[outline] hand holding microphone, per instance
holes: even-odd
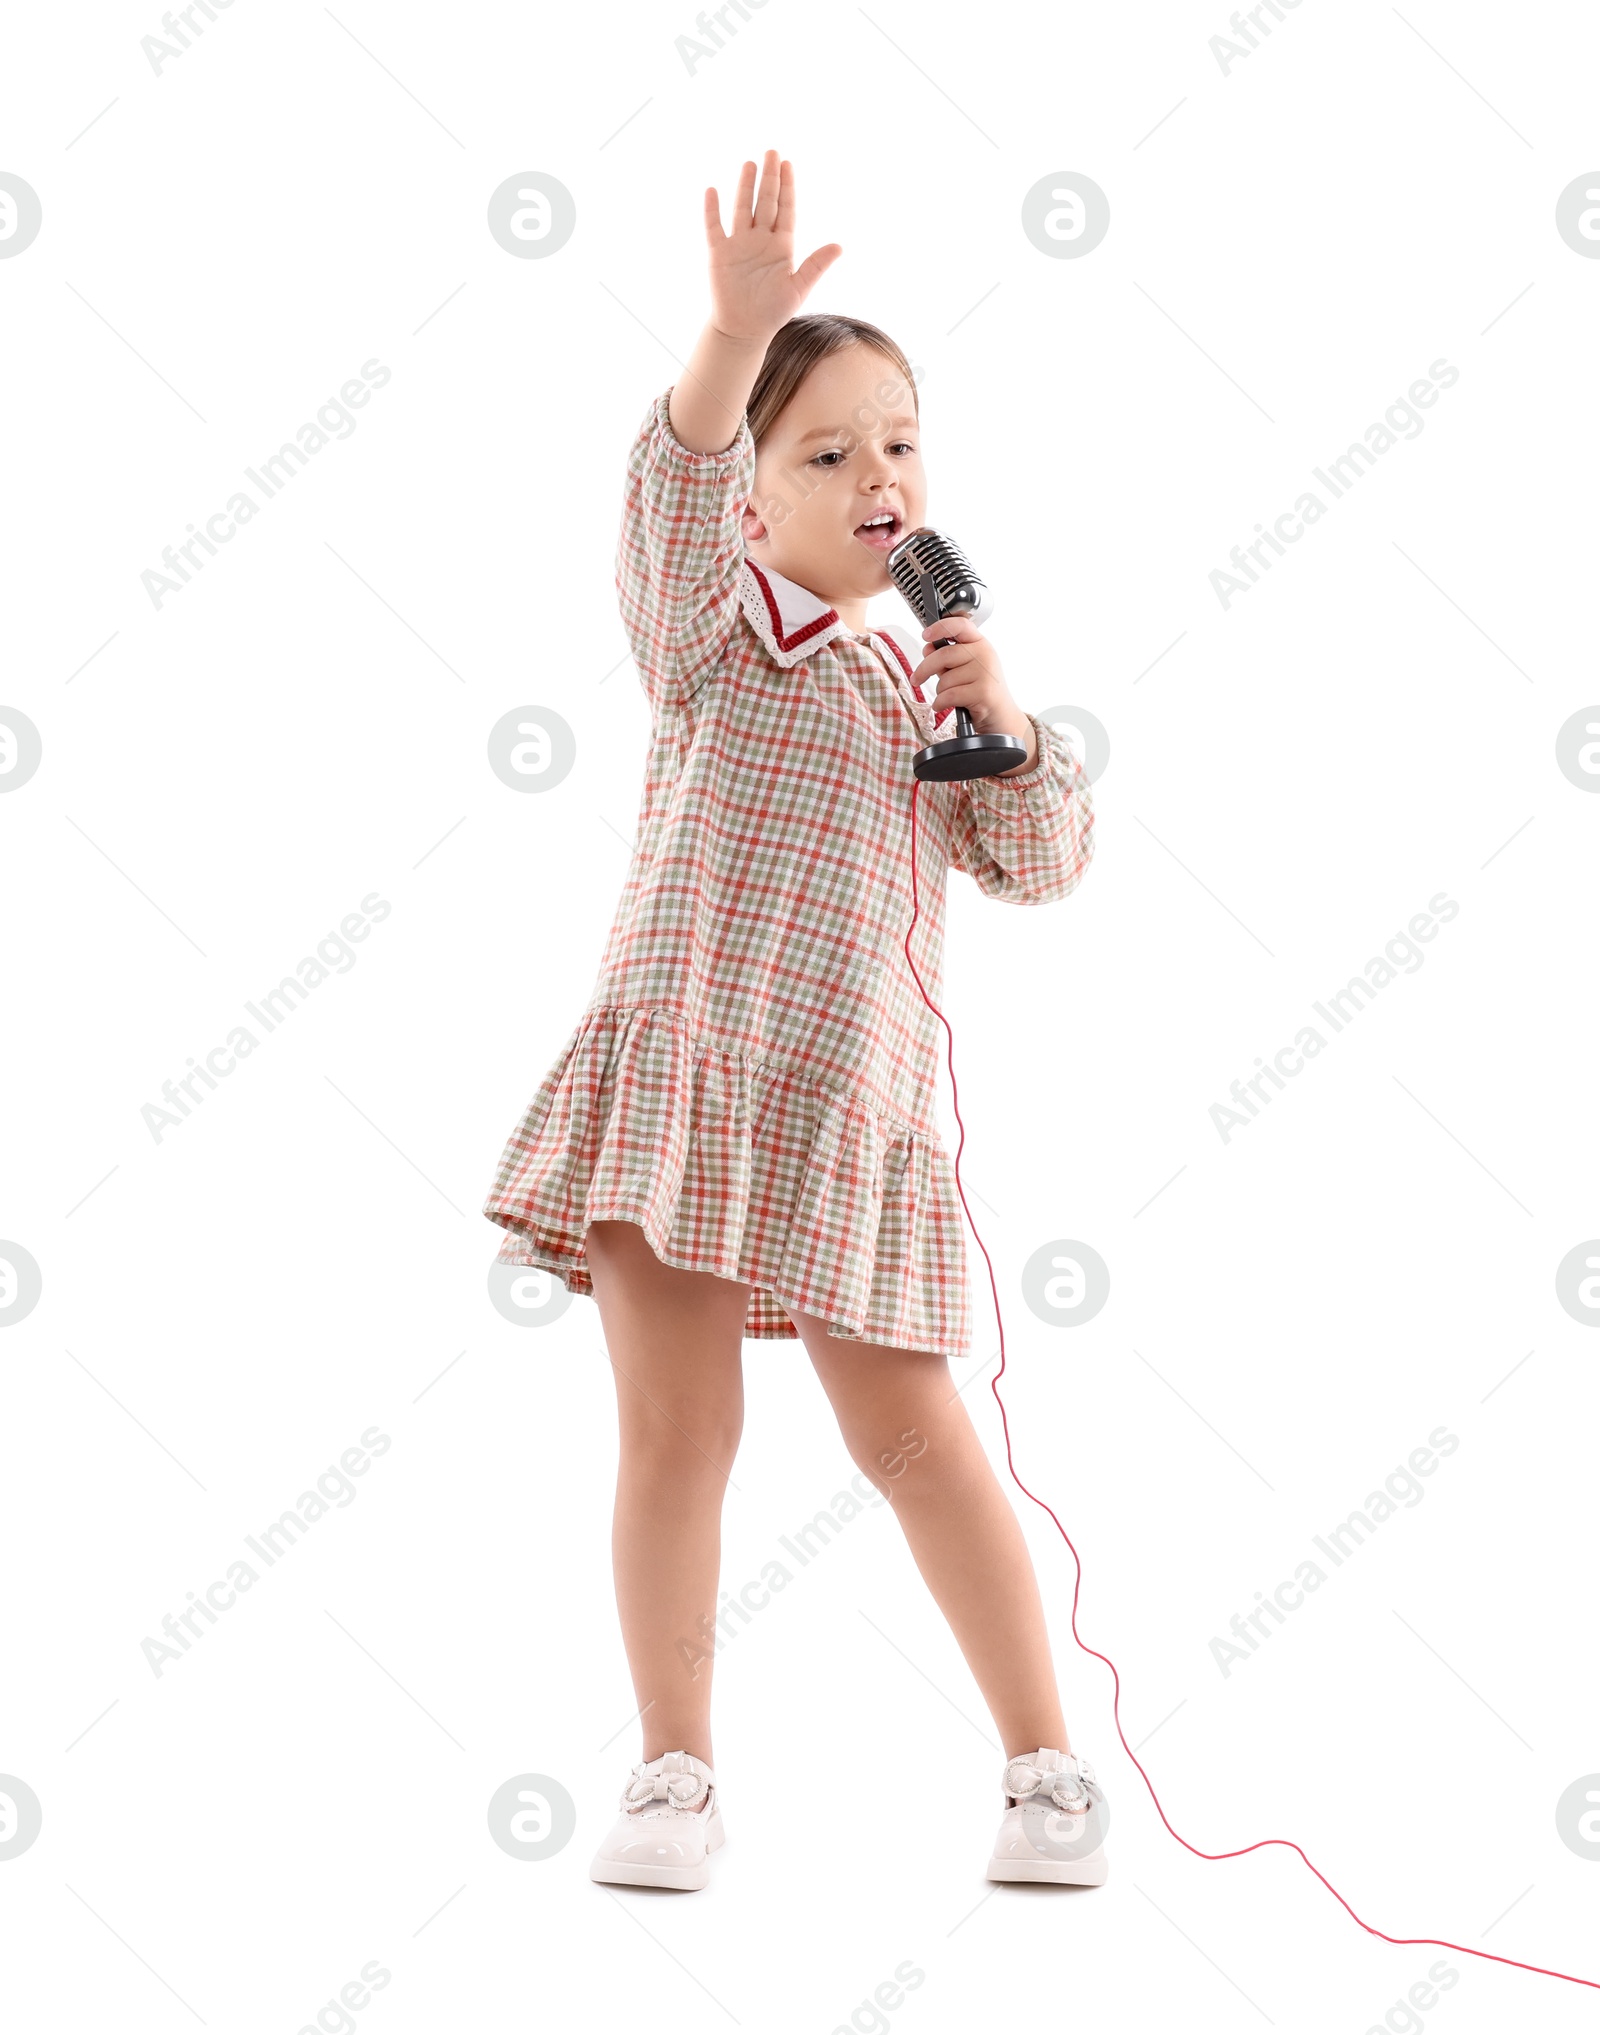
[[[1031,725],[1007,689],[999,658],[976,626],[990,617],[994,606],[987,589],[957,547],[940,532],[924,527],[909,532],[890,551],[886,564],[893,582],[923,623],[928,654],[911,675],[915,686],[931,675],[940,679],[934,704],[942,712],[953,707],[956,733],[917,752],[913,767],[918,778],[947,780],[996,775],[1025,765],[1033,746]]]
[[[919,685],[927,675],[941,678],[935,703],[940,713],[952,705],[969,718],[976,733],[998,732],[1015,736],[1027,750],[1033,748],[1033,732],[1026,716],[1011,696],[997,652],[976,624],[978,616],[954,616],[941,623],[924,624],[925,656],[912,681]],[[947,659],[937,653],[948,646],[952,653]]]

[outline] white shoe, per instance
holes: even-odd
[[[709,1882],[709,1853],[725,1841],[713,1771],[696,1757],[677,1750],[636,1766],[621,1798],[622,1814],[590,1863],[589,1877],[598,1882],[691,1890],[704,1888]]]
[[[1088,1762],[1078,1756],[1043,1747],[1037,1751],[1009,1761],[1001,1783],[1007,1804],[987,1873],[991,1880],[1097,1885],[1105,1883],[1109,1869],[1102,1842],[1109,1826],[1109,1806]]]

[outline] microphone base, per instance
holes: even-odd
[[[1027,745],[1016,738],[1002,733],[979,734],[972,733],[934,743],[916,752],[913,764],[915,777],[927,781],[957,781],[999,775],[1020,765],[1026,757]]]

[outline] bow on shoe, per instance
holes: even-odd
[[[691,1770],[650,1772],[646,1763],[642,1762],[632,1770],[632,1777],[624,1789],[621,1799],[623,1810],[629,1811],[652,1801],[665,1801],[675,1809],[692,1810],[700,1806],[707,1794],[709,1785],[705,1778]]]
[[[1083,1814],[1091,1804],[1085,1783],[1094,1783],[1095,1777],[1088,1760],[1069,1753],[1066,1766],[1058,1770],[1044,1770],[1023,1758],[1012,1759],[1006,1767],[1003,1784],[1006,1793],[1021,1800],[1036,1795],[1049,1800],[1060,1810]]]

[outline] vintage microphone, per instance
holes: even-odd
[[[890,549],[886,562],[890,578],[923,623],[969,614],[986,621],[994,609],[987,588],[952,541],[926,525],[909,532]],[[1005,733],[977,734],[965,709],[954,708],[956,735],[918,750],[913,760],[914,775],[923,780],[963,780],[999,774],[1020,765],[1027,756],[1027,744]],[[954,639],[929,644],[930,650]]]

